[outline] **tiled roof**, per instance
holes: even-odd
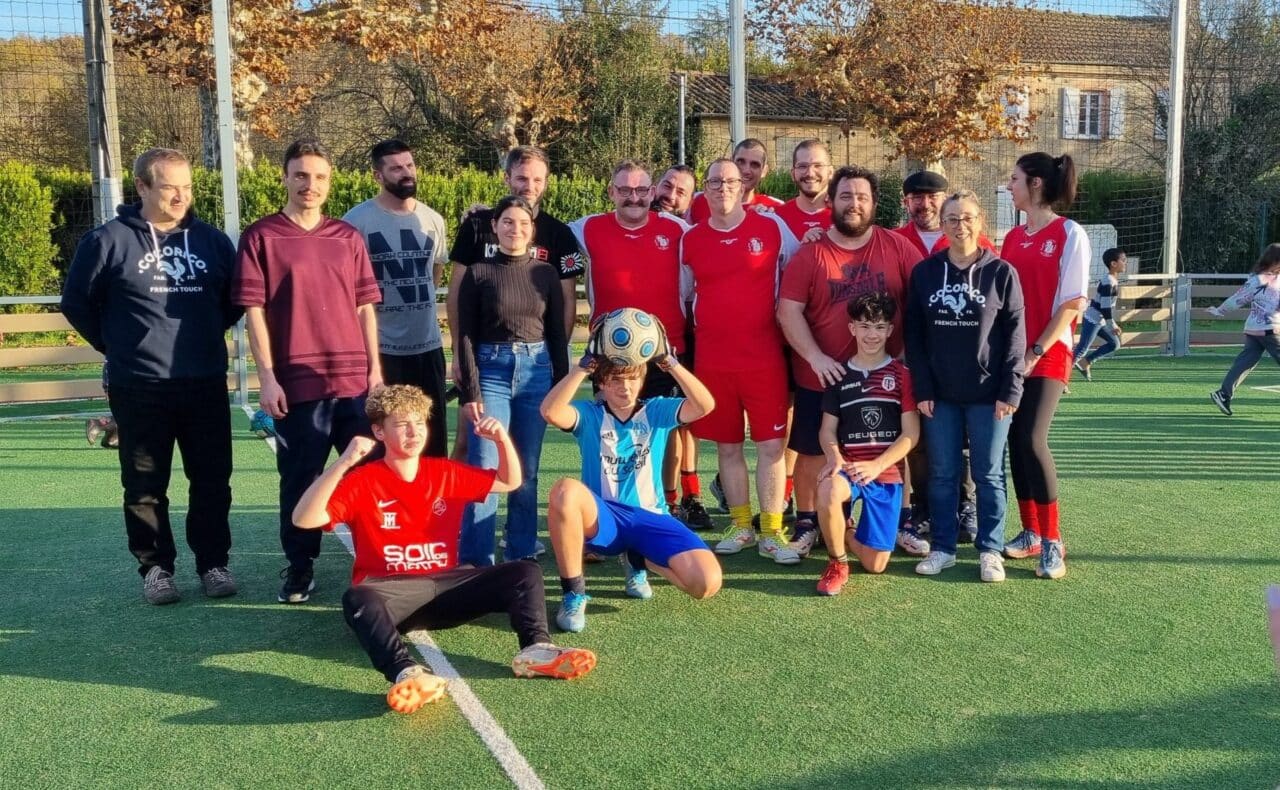
[[[1167,68],[1169,25],[1166,19],[1155,17],[1118,17],[1032,9],[1010,9],[999,12],[1019,17],[1010,28],[1021,28],[1021,54],[1023,62],[1032,66],[1071,65],[1111,66],[1121,73],[1134,68]],[[816,119],[824,117],[824,104],[812,96],[797,95],[789,85],[760,78],[749,78],[746,97],[748,113],[752,116],[779,119]],[[721,74],[690,72],[688,76],[688,101],[693,115],[727,116],[730,103],[728,76]]]

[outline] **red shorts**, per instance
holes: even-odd
[[[696,437],[718,443],[733,444],[745,442],[746,434],[743,416],[745,412],[752,440],[758,442],[785,438],[787,434],[787,419],[788,401],[786,366],[779,356],[778,364],[753,370],[725,372],[699,369],[699,377],[715,399],[715,407],[711,413],[694,422],[690,427]]]
[[[1030,375],[1034,377],[1044,377],[1060,381],[1065,384],[1069,383],[1072,366],[1072,350],[1060,340],[1050,346],[1043,357],[1037,362]]]

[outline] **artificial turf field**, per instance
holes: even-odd
[[[838,599],[813,594],[826,555],[786,568],[749,553],[725,559],[726,587],[709,601],[693,602],[662,581],[648,603],[625,598],[617,564],[588,565],[588,630],[559,640],[598,652],[597,671],[575,682],[517,680],[507,667],[517,645],[500,617],[433,636],[547,787],[778,788],[830,787],[1259,788],[1280,784],[1280,687],[1266,633],[1263,587],[1280,579],[1277,442],[1280,438],[1280,395],[1254,387],[1280,384],[1266,360],[1235,398],[1236,417],[1222,417],[1206,397],[1231,360],[1226,350],[1179,359],[1125,355],[1099,363],[1093,383],[1076,380],[1051,435],[1059,464],[1069,575],[1058,583],[1035,579],[1033,561],[1010,561],[1005,584],[982,585],[972,547],[962,547],[957,566],[932,579],[915,576],[911,558],[895,557],[884,577],[856,574]],[[164,609],[145,605],[123,534],[115,454],[87,446],[77,419],[0,424],[0,528],[8,546],[0,555],[0,783],[7,787],[500,787],[510,783],[451,699],[406,718],[387,711],[385,687],[343,624],[339,606],[351,563],[342,545],[330,536],[317,566],[317,592],[307,606],[275,604],[279,569],[274,458],[236,411],[232,565],[243,591],[218,603],[202,598],[186,547],[180,548],[178,580],[186,598]],[[578,467],[576,448],[552,430],[543,456],[542,488]],[[553,561],[543,561],[551,611],[560,601]],[[173,511],[180,530],[185,485],[173,485]],[[713,467],[704,450],[704,487]]]

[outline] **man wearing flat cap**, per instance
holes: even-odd
[[[908,222],[894,230],[909,241],[918,251],[920,260],[948,247],[949,243],[942,231],[940,214],[942,205],[946,197],[952,190],[946,178],[938,173],[926,170],[910,174],[903,182],[903,204],[908,214]],[[986,236],[981,235],[978,242],[981,247],[995,251],[995,247]]]

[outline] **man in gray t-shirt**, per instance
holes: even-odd
[[[363,234],[384,301],[378,305],[379,345],[384,381],[388,384],[411,384],[421,387],[434,402],[425,454],[443,458],[447,453],[447,433],[445,417],[446,370],[442,339],[436,315],[436,292],[448,253],[443,218],[435,211],[416,200],[416,169],[410,148],[400,140],[386,140],[375,145],[371,151],[374,178],[382,186],[377,196],[352,208],[343,218]]]

